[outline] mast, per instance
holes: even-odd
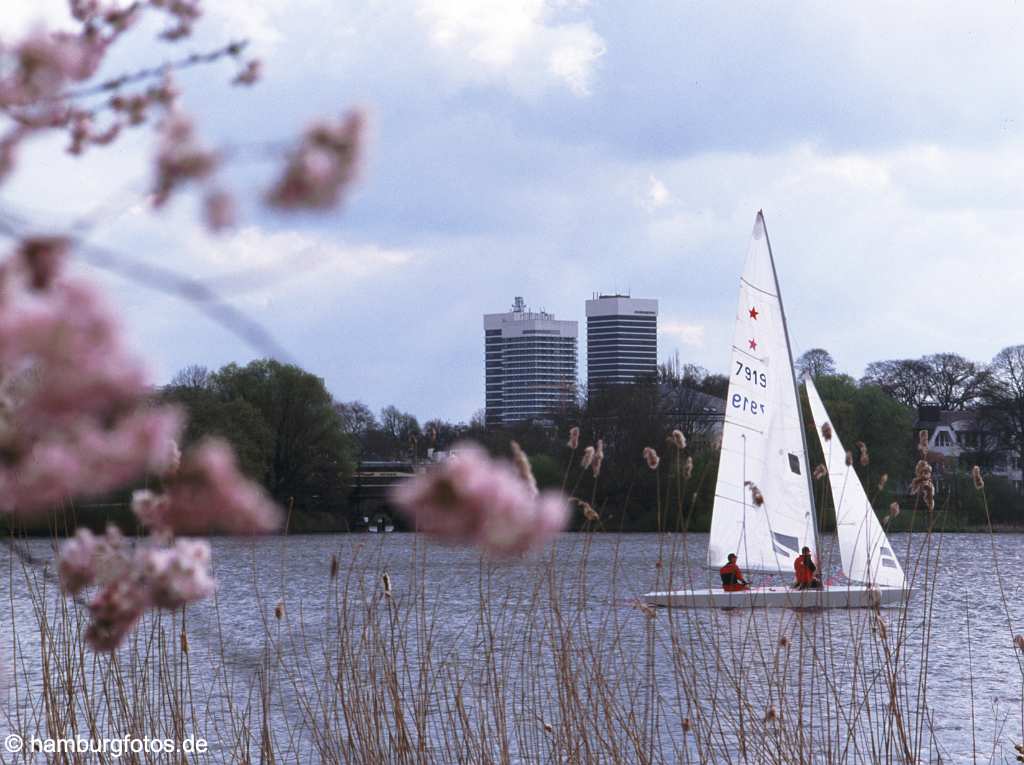
[[[808,495],[810,500],[811,516],[815,554],[820,562],[820,549],[815,505],[809,458],[809,453],[806,436],[806,428],[803,416],[802,404],[794,370],[794,364],[783,300],[779,283],[772,250],[766,224],[764,219],[763,210],[759,210],[758,215],[764,231],[772,273],[779,304],[787,350],[790,374],[793,382],[793,389],[796,401],[805,461],[804,470],[806,477]]]

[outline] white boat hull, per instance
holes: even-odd
[[[912,590],[908,588],[851,586],[812,590],[798,590],[785,587],[769,587],[730,592],[719,589],[702,589],[650,592],[643,595],[643,601],[649,605],[679,608],[864,608],[899,606],[908,600]]]

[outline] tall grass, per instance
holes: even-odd
[[[447,551],[411,535],[331,537],[331,549],[311,537],[229,543],[230,566],[218,570],[223,590],[211,601],[175,614],[151,613],[117,653],[100,656],[84,648],[85,612],[56,591],[36,541],[32,556],[8,555],[7,728],[28,737],[205,737],[211,742],[209,755],[70,755],[61,762],[488,763],[536,762],[619,763],[908,763],[956,761],[950,752],[981,751],[980,761],[1005,758],[1017,726],[976,698],[969,637],[963,652],[969,678],[969,729],[939,731],[930,695],[951,670],[929,660],[944,536],[935,532],[936,515],[920,512],[918,530],[896,539],[915,596],[899,609],[839,611],[650,609],[635,599],[643,590],[707,585],[707,573],[693,563],[704,551],[685,529],[687,486],[667,480],[660,506],[668,517],[656,545],[631,537],[593,532],[563,536],[546,555],[510,564],[492,564],[465,551]],[[1008,591],[993,598],[1007,643],[1016,635]],[[993,739],[963,745],[985,717]],[[964,599],[965,626],[973,624]]]

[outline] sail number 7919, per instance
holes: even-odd
[[[734,393],[731,397],[731,406],[742,411],[748,411],[752,414],[758,415],[762,415],[766,413],[766,405],[758,402],[739,393]]]
[[[748,381],[758,385],[763,388],[767,388],[767,377],[765,372],[758,372],[742,362],[737,361],[737,369],[734,375],[743,377]]]

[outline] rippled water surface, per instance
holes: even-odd
[[[753,755],[770,762],[772,755],[730,734],[729,715],[738,714],[736,684],[750,694],[742,713],[759,717],[771,708],[791,725],[798,715],[828,751],[834,751],[848,728],[879,730],[843,718],[866,695],[875,714],[885,708],[891,689],[880,681],[887,658],[877,647],[878,624],[868,612],[770,613],[660,612],[652,619],[635,606],[639,595],[666,582],[707,586],[714,582],[703,566],[707,535],[563,535],[552,554],[510,563],[486,564],[470,551],[437,547],[409,534],[297,536],[254,540],[213,540],[218,597],[187,610],[188,669],[193,683],[195,734],[210,738],[212,761],[231,761],[231,733],[246,706],[259,718],[261,687],[267,694],[269,732],[281,750],[314,763],[325,756],[317,728],[350,730],[361,721],[333,716],[311,723],[340,661],[362,661],[359,636],[370,621],[369,604],[394,609],[393,634],[377,638],[413,657],[429,651],[439,666],[462,678],[467,716],[484,715],[491,679],[473,675],[474,660],[491,651],[508,684],[509,725],[519,726],[512,758],[526,761],[544,750],[544,723],[555,723],[566,701],[557,694],[564,668],[552,646],[553,623],[571,638],[574,651],[591,655],[624,708],[633,709],[650,737],[643,742],[671,762],[695,751],[681,720],[699,713],[691,702],[720,716],[723,749],[752,746]],[[1024,628],[1020,573],[1024,568],[1024,535],[944,535],[931,538],[896,534],[891,541],[919,586],[905,614],[882,613],[882,631],[902,635],[899,643],[907,686],[898,690],[913,718],[922,761],[971,762],[973,749],[981,761],[1003,761],[1022,736],[1021,672],[1012,637]],[[43,684],[38,605],[61,603],[51,584],[30,598],[28,581],[46,582],[3,547],[5,626],[0,645],[8,659],[8,728],[39,729],[39,694]],[[438,752],[452,752],[453,742],[444,743],[443,698],[426,703],[427,727]],[[164,635],[173,653],[181,623],[165,615],[155,632],[150,620],[138,631],[140,636]],[[351,675],[352,690],[377,683],[369,656]],[[52,560],[51,542],[36,539],[22,544],[38,560]],[[828,560],[832,539],[824,538],[825,576],[836,578],[839,560]],[[997,582],[1004,584],[1013,627],[1008,626]],[[399,693],[414,693],[415,677],[404,678]],[[480,629],[484,601],[492,634]],[[360,711],[371,728],[379,709]],[[331,580],[331,556],[338,557],[339,577]],[[384,599],[382,573],[390,579],[391,597]],[[762,583],[781,584],[789,578],[760,577]],[[850,745],[868,752],[872,742],[861,740]],[[549,591],[559,592],[559,608],[553,610]],[[695,676],[681,677],[680,666],[690,667]],[[159,682],[178,683],[170,673]]]

